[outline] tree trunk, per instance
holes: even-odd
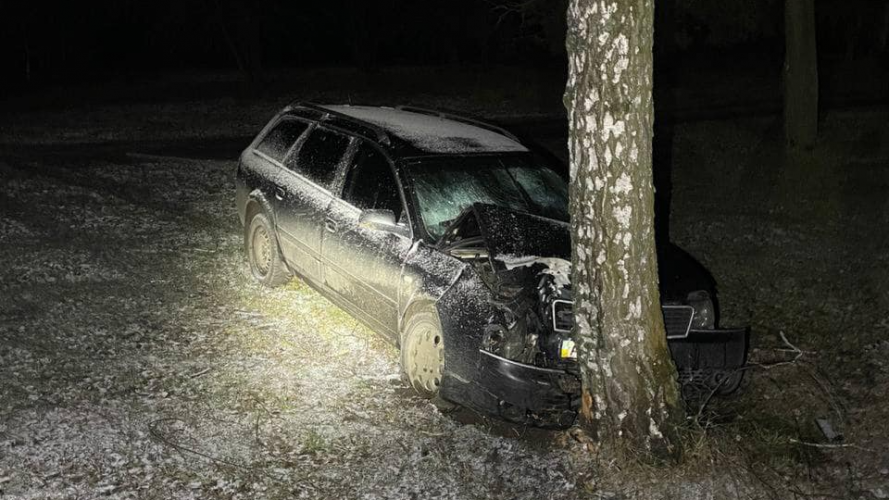
[[[784,126],[786,143],[792,149],[811,149],[815,144],[817,136],[818,112],[818,80],[815,23],[814,0],[785,0],[785,52],[784,75]]]
[[[230,53],[235,61],[239,72],[243,74],[248,82],[250,81],[249,70],[243,58],[239,47],[229,30],[227,23],[227,16],[221,5],[219,0],[214,0],[214,4],[217,18],[222,34]]]
[[[570,122],[569,146],[571,173],[572,254],[576,328],[583,388],[582,421],[595,439],[610,449],[662,458],[679,456],[680,450],[677,429],[684,419],[676,373],[667,345],[659,297],[654,231],[654,196],[652,184],[652,143],[653,117],[652,84],[653,0],[572,0],[568,12],[568,39],[569,78],[564,99]]]
[[[877,49],[878,53],[883,52],[887,52],[889,49],[889,2],[883,8],[882,17],[882,21],[880,24],[880,31],[878,36],[877,45],[878,43]]]
[[[24,68],[25,80],[26,84],[30,84],[32,76],[31,57],[30,45],[26,31],[24,38]]]

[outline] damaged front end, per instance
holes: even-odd
[[[464,212],[451,226],[439,246],[441,250],[470,264],[491,293],[490,305],[479,350],[477,383],[484,392],[497,400],[497,412],[506,419],[523,423],[563,426],[572,424],[579,406],[581,388],[573,328],[573,297],[570,279],[570,234],[568,224],[490,205],[476,204]],[[669,345],[683,385],[687,390],[701,388],[725,394],[736,389],[740,381],[740,369],[746,361],[747,329],[721,330],[715,329],[716,309],[706,290],[695,290],[685,295],[685,300],[667,300],[662,306]],[[669,258],[660,264],[670,266]],[[672,298],[676,293],[663,295]]]

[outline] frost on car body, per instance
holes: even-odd
[[[571,244],[566,181],[507,131],[476,120],[421,109],[295,104],[281,111],[242,154],[237,177],[237,209],[247,231],[244,240],[255,276],[269,285],[293,272],[349,313],[402,348],[402,366],[413,387],[424,396],[436,396],[515,421],[545,425],[568,425],[575,419],[580,389],[573,331],[574,321],[570,266]],[[738,383],[729,377],[745,361],[747,331],[717,329],[714,282],[700,264],[676,247],[666,246],[659,253],[662,306],[671,350],[683,382],[730,392]],[[275,273],[276,280],[262,279],[264,270]]]

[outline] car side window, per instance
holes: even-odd
[[[344,200],[360,209],[386,209],[394,211],[396,221],[400,221],[403,213],[403,206],[398,191],[398,185],[391,167],[389,163],[382,153],[371,147],[362,144],[355,156],[355,160],[346,177],[342,196]]]
[[[349,138],[334,132],[320,128],[315,128],[302,145],[296,155],[295,159],[288,160],[288,167],[305,176],[323,188],[328,189],[332,186],[337,174],[337,168],[349,145]]]
[[[256,147],[257,150],[278,161],[282,161],[288,151],[296,142],[302,134],[308,127],[307,123],[297,120],[285,118],[273,127]]]

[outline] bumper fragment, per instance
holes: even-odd
[[[670,339],[668,345],[678,370],[718,370],[727,371],[736,370],[744,366],[746,362],[749,339],[749,332],[747,328],[691,330],[687,337],[679,339]]]

